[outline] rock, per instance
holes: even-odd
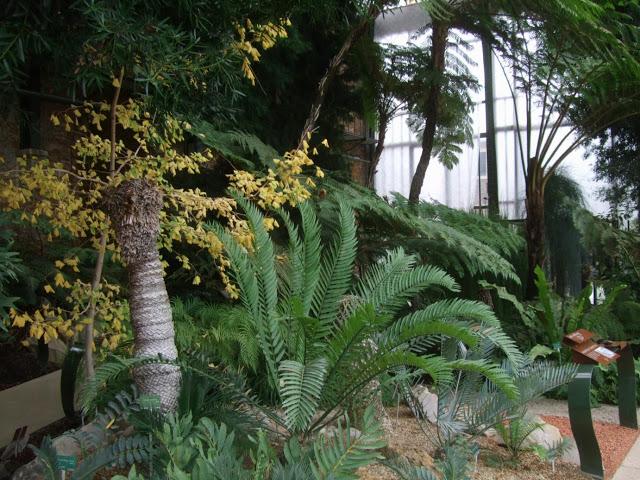
[[[429,422],[436,423],[438,418],[438,395],[431,393],[427,387],[422,385],[418,385],[412,390],[417,402],[420,407],[421,411]]]
[[[502,437],[497,431],[497,430],[493,428],[489,428],[484,432],[484,436],[499,445],[505,445],[504,441]]]
[[[552,448],[562,441],[562,436],[560,430],[556,427],[543,421],[539,416],[535,416],[529,420],[543,425],[542,428],[538,429],[531,433],[523,443],[523,448],[529,448],[535,445],[540,445],[547,449]]]
[[[319,431],[319,435],[323,435],[327,438],[331,438],[336,434],[338,430],[335,426],[326,426]],[[358,429],[350,428],[349,433],[350,440],[356,440],[361,437],[362,433]]]

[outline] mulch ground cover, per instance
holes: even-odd
[[[612,478],[616,471],[639,436],[640,431],[620,426],[620,425],[594,421],[595,431],[602,457],[606,478]],[[557,427],[563,436],[573,436],[568,418],[556,416],[542,416],[545,422],[549,423]]]
[[[522,453],[519,461],[515,463],[511,461],[505,449],[486,437],[479,440],[481,451],[477,465],[472,465],[473,471],[470,476],[474,480],[583,480],[591,478],[581,472],[577,466],[558,462],[554,472],[551,464],[543,461],[533,453],[527,452]],[[411,461],[415,465],[431,467],[434,462],[435,449],[434,440],[437,434],[435,427],[427,423],[423,430],[412,414],[408,407],[400,407],[400,409],[390,408],[387,411],[391,419],[393,429],[388,439],[388,451],[393,455],[402,455]],[[395,480],[400,478],[386,467],[379,465],[374,465],[357,471],[361,480]]]

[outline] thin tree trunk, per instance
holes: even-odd
[[[544,217],[544,185],[541,178],[533,172],[527,174],[527,182],[526,203],[527,215],[525,225],[525,230],[528,264],[528,268],[526,292],[528,298],[534,298],[537,293],[537,289],[535,285],[535,268],[538,266],[543,267],[545,260],[545,240]]]
[[[487,166],[488,194],[488,206],[489,216],[494,218],[499,216],[499,197],[497,159],[496,142],[495,119],[495,103],[493,83],[493,57],[490,39],[489,39],[486,34],[481,36],[482,40],[485,104],[486,136]]]
[[[370,21],[378,15],[381,9],[373,1],[364,18],[349,33],[340,49],[331,60],[325,73],[319,82],[315,100],[312,105],[298,142],[298,148],[301,148],[303,142],[307,140],[308,135],[314,130],[330,84],[333,79],[336,75],[346,56],[352,47],[364,34],[370,25]]]
[[[426,115],[425,122],[425,126],[422,138],[422,152],[415,172],[412,179],[409,196],[409,200],[412,204],[418,202],[423,185],[426,173],[430,160],[433,147],[437,124],[439,119],[439,108],[442,78],[445,71],[445,56],[447,44],[448,30],[448,25],[442,23],[437,21],[433,21],[432,28],[432,45],[431,50],[432,66],[432,70],[434,77],[433,83],[429,90],[425,108]]]
[[[380,112],[378,124],[378,139],[371,162],[368,169],[366,186],[372,190],[375,190],[375,176],[377,169],[384,147],[389,121],[389,116],[384,112]]]
[[[156,185],[150,181],[142,179],[127,180],[113,190],[107,200],[107,207],[123,257],[126,262],[129,276],[129,299],[131,319],[133,327],[135,356],[144,358],[161,356],[173,360],[177,358],[177,353],[171,308],[163,276],[163,270],[156,242],[160,227],[159,217],[162,206],[162,194]],[[159,396],[163,411],[174,411],[177,406],[180,384],[180,372],[177,366],[163,364],[152,364],[135,368],[134,379],[141,393]]]
[[[84,353],[85,381],[91,380],[94,376],[93,346],[94,340],[94,327],[96,312],[96,306],[95,295],[99,290],[102,277],[108,235],[106,231],[101,233],[98,252],[91,287],[92,296],[90,300],[90,305],[86,319],[87,323],[84,332]],[[114,93],[111,104],[110,115],[110,154],[109,175],[112,180],[115,173],[115,159],[116,153],[115,149],[116,141],[116,110],[118,103],[124,76],[124,68],[120,68],[119,81]]]

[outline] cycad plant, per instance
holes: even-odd
[[[516,372],[506,361],[503,365],[504,370],[510,372],[511,378],[519,393],[517,398],[510,397],[498,389],[494,383],[473,371],[454,371],[455,381],[438,385],[437,445],[441,447],[449,445],[461,434],[465,434],[470,441],[476,437],[506,421],[522,417],[528,403],[547,392],[572,380],[577,370],[575,365],[570,363],[559,365],[549,362],[534,362],[526,359]],[[468,361],[487,361],[495,356],[495,347],[487,340],[483,340],[470,349],[454,340],[446,340],[443,345],[443,355],[448,359],[464,359]],[[420,407],[417,402],[413,402],[414,408],[419,411]]]
[[[321,241],[321,227],[310,202],[298,207],[300,221],[296,224],[287,212],[280,212],[289,237],[288,254],[276,256],[274,245],[264,225],[264,217],[254,205],[243,198],[235,197],[245,212],[253,237],[253,247],[247,250],[220,224],[211,224],[210,228],[223,240],[233,278],[238,288],[241,303],[253,325],[269,383],[284,411],[284,422],[290,433],[312,434],[340,416],[350,405],[354,397],[365,403],[373,392],[366,387],[381,374],[399,367],[410,367],[426,374],[439,384],[450,384],[454,371],[475,372],[513,400],[518,394],[509,373],[486,358],[477,359],[457,358],[448,360],[438,355],[415,353],[415,345],[434,346],[443,338],[453,339],[471,348],[484,341],[497,347],[516,371],[524,361],[512,341],[504,334],[497,319],[485,304],[456,298],[442,298],[419,310],[406,313],[408,300],[426,289],[455,292],[460,288],[450,276],[437,267],[416,265],[416,258],[399,249],[391,252],[367,270],[358,281],[354,281],[354,263],[357,247],[355,219],[352,210],[343,202],[337,203],[335,229],[328,247]]]

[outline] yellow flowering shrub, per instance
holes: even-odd
[[[104,231],[107,236],[107,249],[112,252],[111,259],[118,259],[117,244],[107,216],[101,208],[102,201],[109,189],[130,178],[153,179],[165,195],[158,246],[171,253],[176,242],[188,244],[208,252],[216,263],[228,294],[233,298],[237,297],[237,290],[226,274],[230,262],[223,256],[223,244],[213,233],[201,225],[210,214],[223,219],[240,242],[250,250],[252,241],[246,221],[237,212],[233,198],[212,198],[199,189],[181,189],[173,186],[172,179],[179,173],[199,174],[203,165],[214,159],[215,151],[184,153],[181,147],[190,124],[171,117],[155,119],[137,101],[129,100],[115,109],[115,119],[119,136],[113,146],[115,157],[111,165],[111,140],[104,132],[111,129],[105,124],[110,107],[107,103],[85,104],[51,117],[52,123],[77,136],[72,146],[73,156],[62,163],[40,158],[20,158],[14,170],[0,170],[0,209],[7,211],[20,211],[22,219],[35,225],[45,219],[51,231],[48,240],[52,241],[64,232],[76,238],[89,240],[97,248]],[[96,308],[96,321],[99,328],[96,338],[100,347],[112,349],[129,334],[125,326],[128,305],[120,296],[120,288],[103,280],[96,292],[92,292],[91,284],[79,278],[78,258],[66,258],[56,262],[53,277],[43,290],[49,295],[65,290],[67,308],[46,304],[31,312],[11,311],[12,326],[28,328],[29,337],[46,341],[59,337],[70,338],[82,331],[85,325],[84,317],[93,298]],[[302,148],[285,153],[281,159],[274,159],[274,167],[263,175],[238,170],[229,176],[230,186],[266,210],[299,203],[310,197],[315,182],[304,174],[304,169],[313,167],[309,146],[305,141]],[[175,255],[185,270],[193,270],[189,258],[184,255]],[[265,218],[265,226],[269,229],[278,228],[274,218]],[[198,272],[192,271],[193,284],[202,282]],[[315,167],[315,175],[319,177],[324,173]]]
[[[259,62],[261,55],[258,47],[267,50],[273,47],[276,43],[278,39],[287,38],[287,32],[286,27],[291,25],[290,19],[280,19],[278,23],[269,22],[263,25],[254,25],[248,18],[244,25],[236,24],[236,30],[238,37],[232,44],[232,50],[241,56],[242,60],[242,71],[244,76],[250,81],[252,85],[255,85],[256,77],[251,66],[252,62]]]

